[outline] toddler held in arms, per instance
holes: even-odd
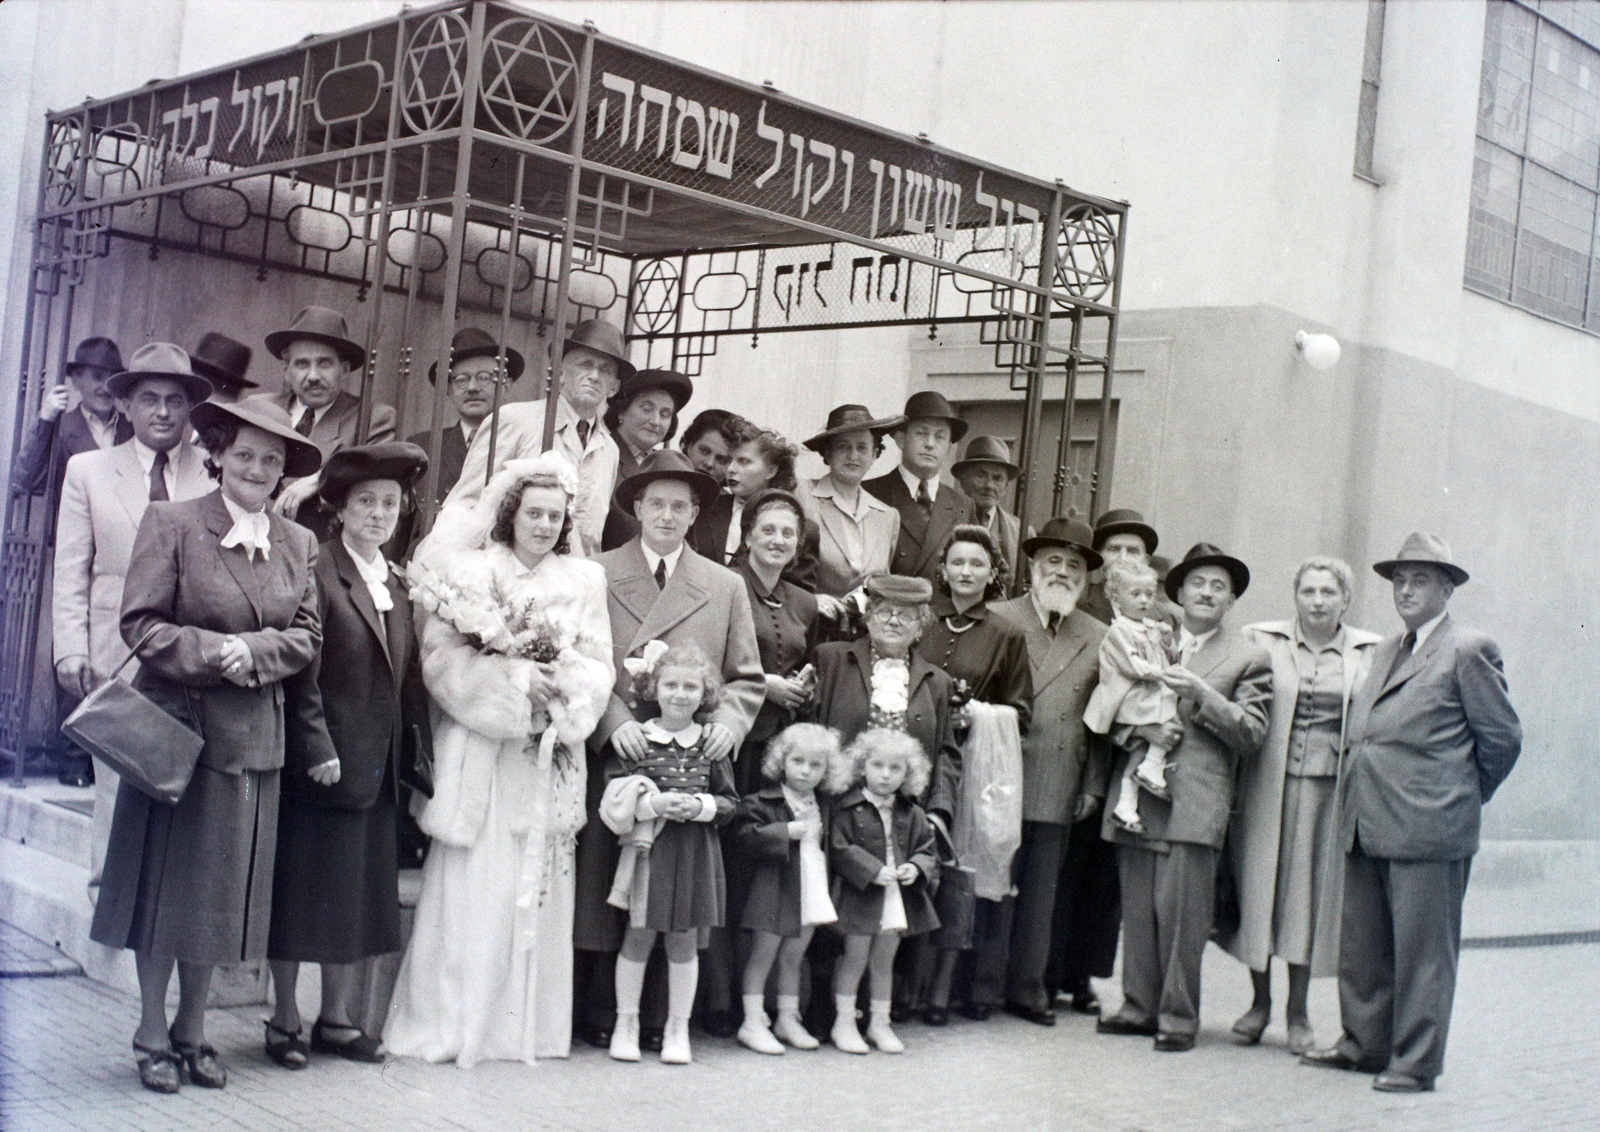
[[[1115,614],[1099,650],[1100,678],[1084,713],[1085,725],[1098,734],[1107,734],[1114,724],[1129,726],[1164,723],[1177,717],[1177,695],[1159,677],[1175,659],[1175,640],[1170,626],[1149,616],[1156,600],[1157,574],[1146,564],[1115,561],[1106,568],[1105,591]],[[1142,753],[1136,750],[1128,758],[1110,820],[1133,833],[1145,831],[1137,809],[1141,788],[1161,798],[1170,797],[1166,781],[1168,749],[1148,743]]]
[[[690,643],[665,650],[654,663],[634,675],[640,699],[654,699],[661,715],[643,724],[650,750],[638,761],[613,757],[600,817],[624,846],[608,903],[629,911],[629,924],[616,965],[615,986],[617,1014],[609,1056],[622,1061],[640,1061],[638,1014],[646,965],[659,933],[664,933],[668,965],[668,1012],[661,1061],[686,1065],[691,1059],[688,1025],[698,979],[698,950],[706,945],[709,928],[723,925],[725,884],[720,843],[715,826],[730,818],[737,802],[731,760],[706,754],[707,732],[695,716],[716,702],[721,680],[699,648]]]

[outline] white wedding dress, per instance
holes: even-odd
[[[432,840],[412,932],[382,1040],[390,1053],[470,1067],[480,1060],[521,1060],[567,1056],[570,1049],[575,841],[585,819],[585,762],[583,743],[606,705],[614,681],[603,570],[592,562],[551,554],[529,571],[505,548],[495,545],[438,562],[437,575],[467,594],[492,594],[514,609],[534,599],[550,622],[575,640],[556,666],[561,699],[550,707],[552,738],[545,746],[543,765],[527,691],[528,661],[480,652],[437,610],[426,614],[420,636],[424,679],[434,699],[435,790],[419,821]],[[528,841],[542,825],[542,852],[528,852]],[[460,606],[446,612],[461,621]]]

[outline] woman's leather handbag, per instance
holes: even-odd
[[[83,749],[112,767],[125,781],[157,801],[176,805],[186,790],[204,744],[204,738],[121,678],[121,673],[161,626],[155,626],[143,637],[109,679],[87,695],[63,723],[60,730]]]

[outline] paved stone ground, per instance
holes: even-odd
[[[82,975],[82,969],[77,963],[57,949],[0,920],[0,978],[42,977],[61,975]],[[5,995],[0,994],[0,1011],[4,1008]]]
[[[139,1089],[128,1049],[137,1003],[83,977],[0,979],[0,1126],[12,1130],[326,1129],[629,1132],[692,1127],[699,1132],[783,1132],[937,1130],[1223,1132],[1292,1129],[1450,1132],[1600,1128],[1600,1036],[1592,1005],[1600,996],[1600,945],[1466,951],[1446,1074],[1434,1095],[1395,1097],[1373,1093],[1366,1076],[1302,1068],[1284,1052],[1281,1017],[1256,1049],[1235,1048],[1225,1032],[1249,998],[1245,973],[1214,948],[1207,957],[1203,1039],[1195,1052],[1156,1055],[1146,1039],[1096,1037],[1091,1020],[1069,1015],[1050,1031],[1001,1015],[983,1025],[959,1020],[944,1031],[905,1025],[906,1056],[851,1057],[830,1049],[766,1059],[727,1042],[699,1038],[693,1067],[621,1066],[585,1046],[567,1062],[485,1064],[470,1072],[408,1061],[363,1067],[321,1057],[293,1076],[264,1059],[260,1007],[213,1012],[209,1033],[231,1070],[230,1086],[221,1093],[189,1088],[172,1098]],[[1319,980],[1313,989],[1313,1021],[1325,1039],[1336,1032],[1336,1000],[1331,980]],[[1100,986],[1114,1003],[1115,985]]]

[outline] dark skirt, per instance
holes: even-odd
[[[645,926],[655,931],[679,931],[723,926],[726,886],[720,841],[716,827],[708,822],[664,822],[656,837],[649,856],[649,884]]]
[[[398,814],[392,791],[386,782],[374,805],[362,811],[319,806],[286,792],[280,810],[268,958],[276,960],[340,964],[401,950],[398,884]]]
[[[120,788],[90,937],[103,945],[190,962],[216,964],[257,960],[265,958],[270,920],[279,800],[279,771],[226,774],[200,764],[182,798],[173,806],[152,799],[124,781]]]

